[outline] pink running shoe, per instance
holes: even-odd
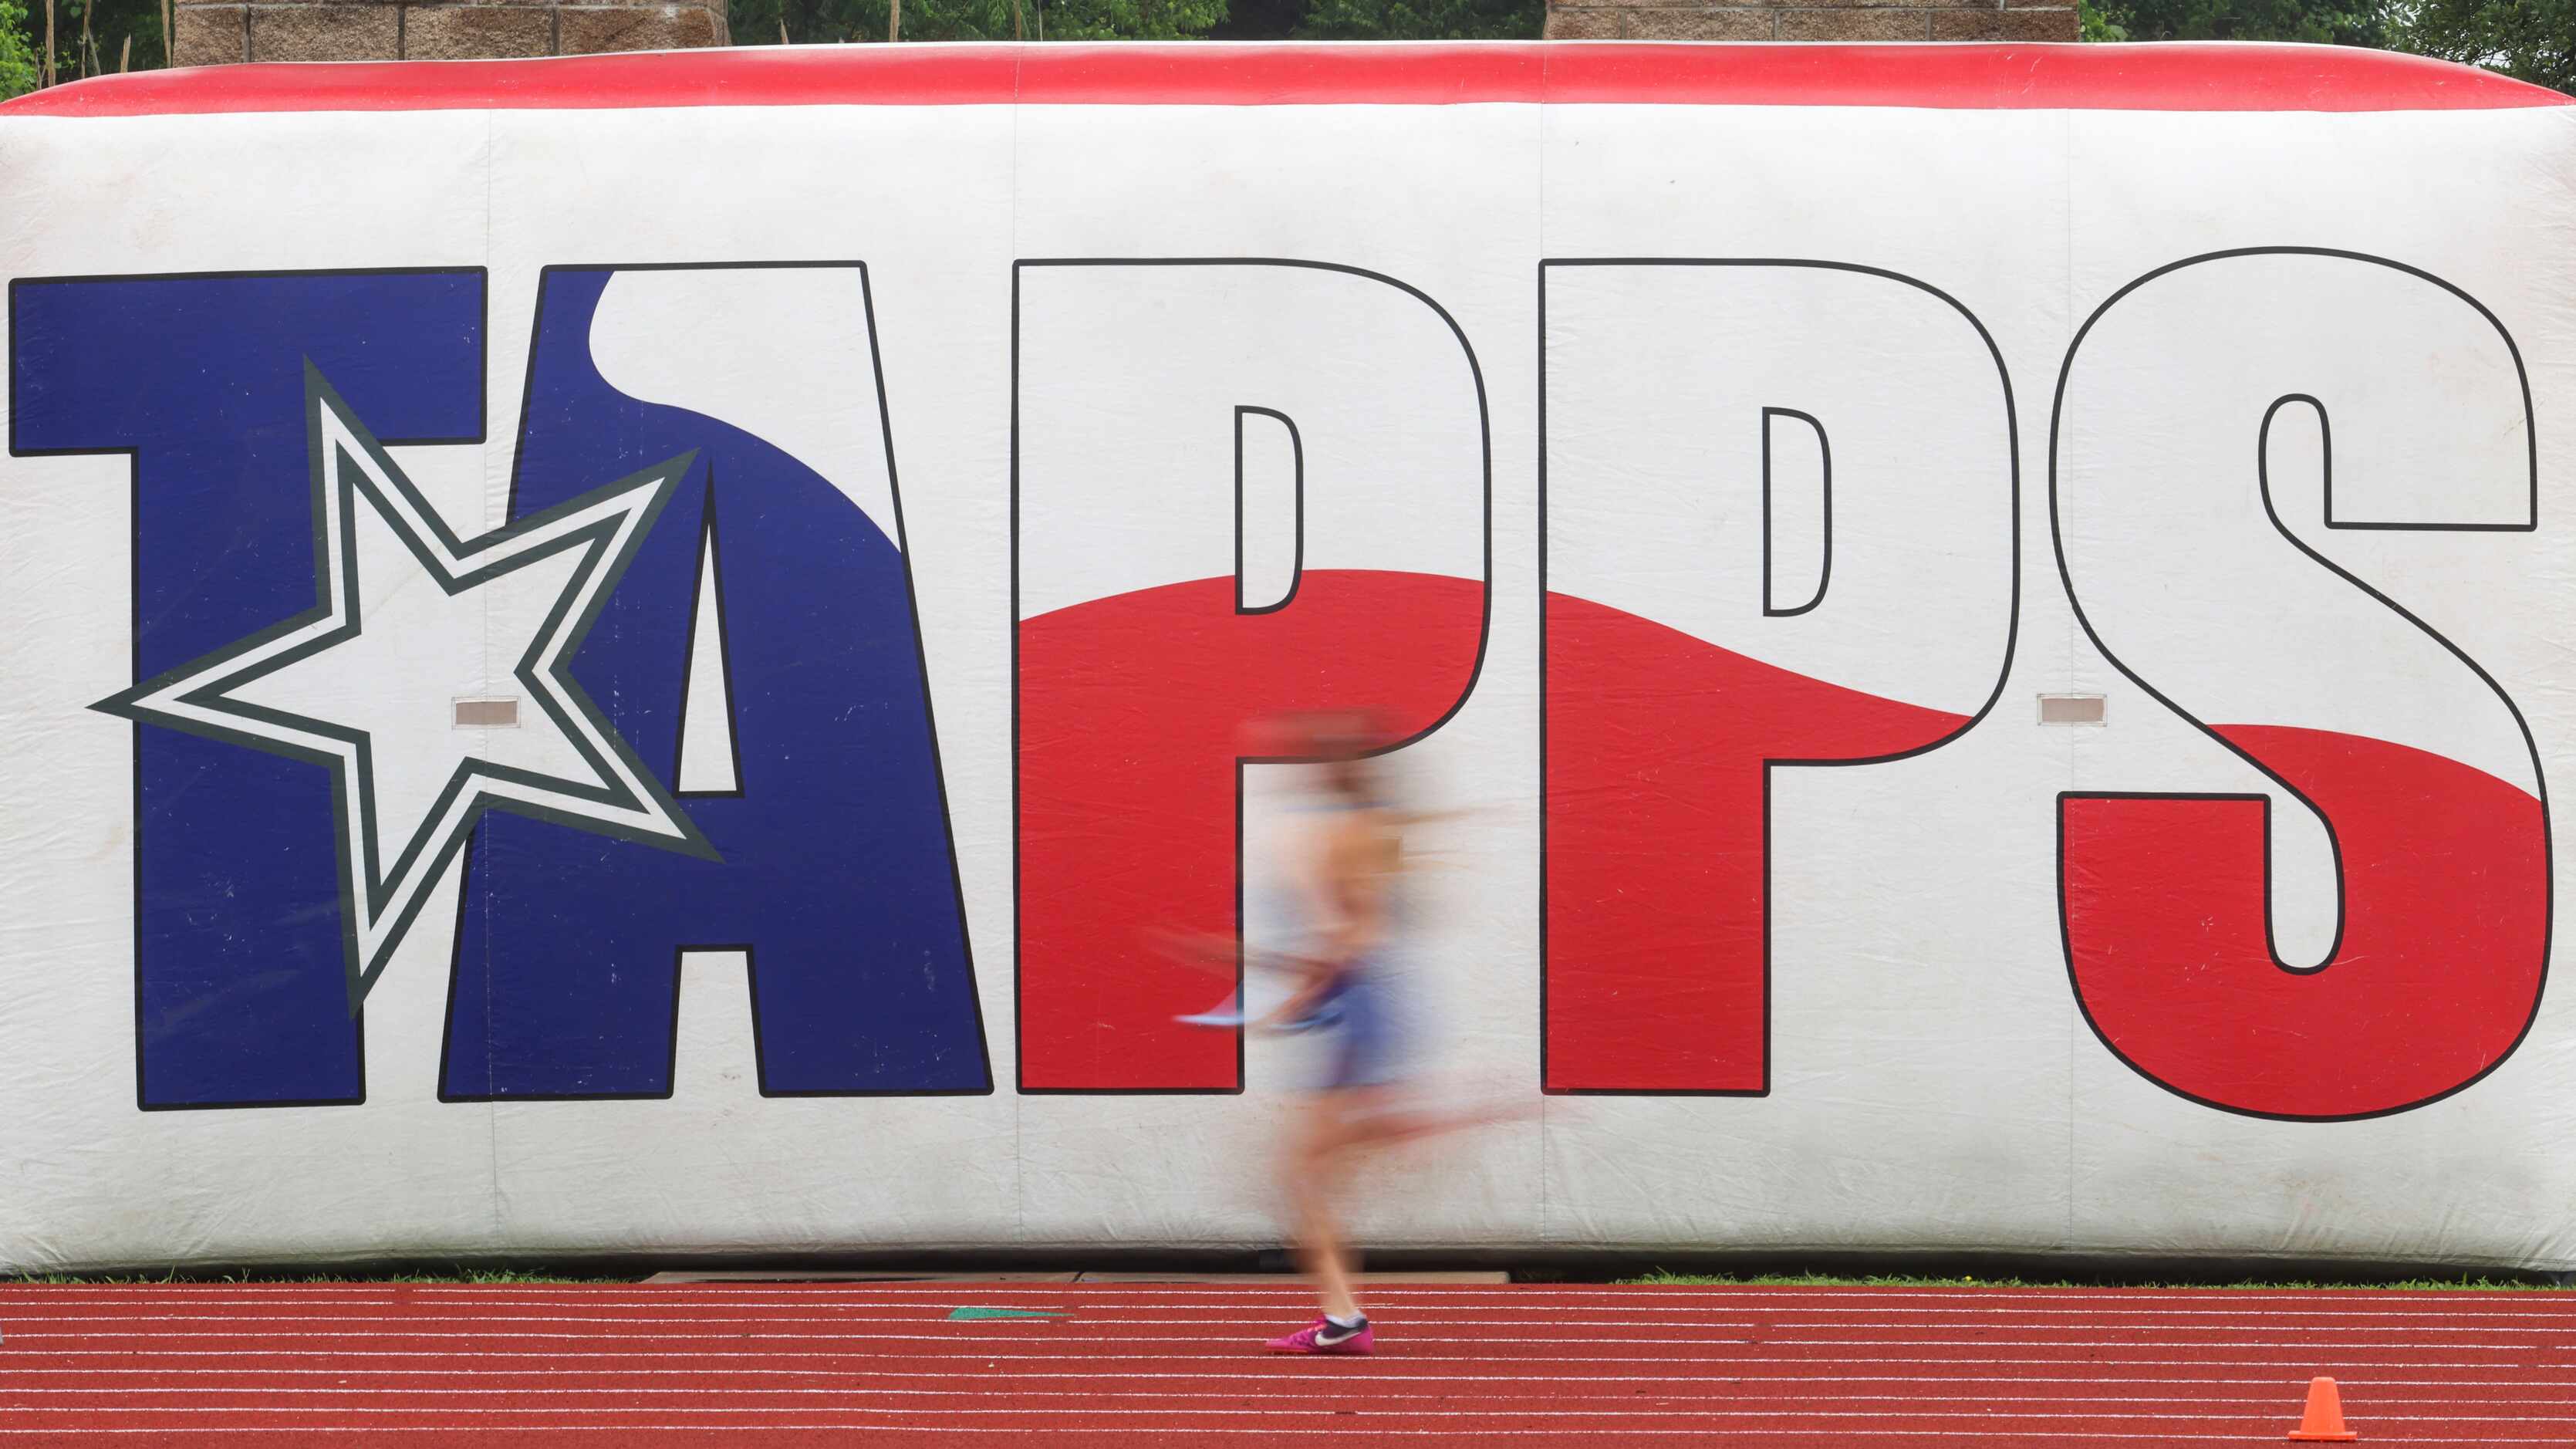
[[[1308,1326],[1291,1334],[1268,1341],[1266,1347],[1270,1352],[1287,1353],[1367,1355],[1373,1352],[1373,1329],[1364,1316],[1357,1327],[1346,1329],[1333,1324],[1326,1318],[1319,1316]]]

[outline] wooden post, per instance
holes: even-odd
[[[888,39],[889,43],[899,42],[901,10],[901,0],[890,0],[890,13]]]
[[[164,42],[164,66],[169,67],[175,65],[175,53],[171,7],[171,0],[161,0],[161,16],[163,24]]]
[[[132,38],[129,32],[121,47],[119,74],[130,72],[132,44]]]
[[[1013,36],[1015,43],[1023,41],[1021,0],[1012,0]]]
[[[782,46],[791,45],[787,27],[782,11],[779,21],[780,42]]]
[[[57,82],[55,58],[57,42],[56,37],[55,0],[46,0],[46,49],[43,68],[43,82],[48,88]]]

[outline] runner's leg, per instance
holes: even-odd
[[[1302,1110],[1286,1168],[1295,1243],[1301,1266],[1318,1290],[1321,1310],[1327,1317],[1349,1319],[1359,1315],[1352,1282],[1354,1265],[1347,1243],[1332,1213],[1332,1197],[1340,1185],[1348,1155],[1346,1145],[1350,1133],[1345,1090],[1328,1090],[1317,1094]]]

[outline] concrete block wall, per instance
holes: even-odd
[[[183,66],[272,61],[502,58],[720,46],[730,44],[725,0],[654,0],[650,3],[599,3],[595,0],[497,0],[493,3],[412,3],[408,0],[241,3],[234,0],[177,0],[173,19],[174,63]]]
[[[1775,3],[1709,3],[1705,0],[1550,0],[1545,30],[1549,39],[1592,39],[1860,42],[1929,41],[2075,41],[2081,38],[2077,9],[2061,0],[1890,0],[1883,3],[1808,3],[1804,0],[1779,0]]]

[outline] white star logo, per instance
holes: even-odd
[[[307,364],[317,607],[95,704],[100,711],[322,764],[332,769],[349,994],[353,1014],[446,867],[486,809],[497,808],[713,859],[714,849],[567,671],[566,665],[694,458],[685,455],[469,541],[458,539],[327,382]],[[509,728],[461,728],[455,702],[523,694],[534,704]]]

